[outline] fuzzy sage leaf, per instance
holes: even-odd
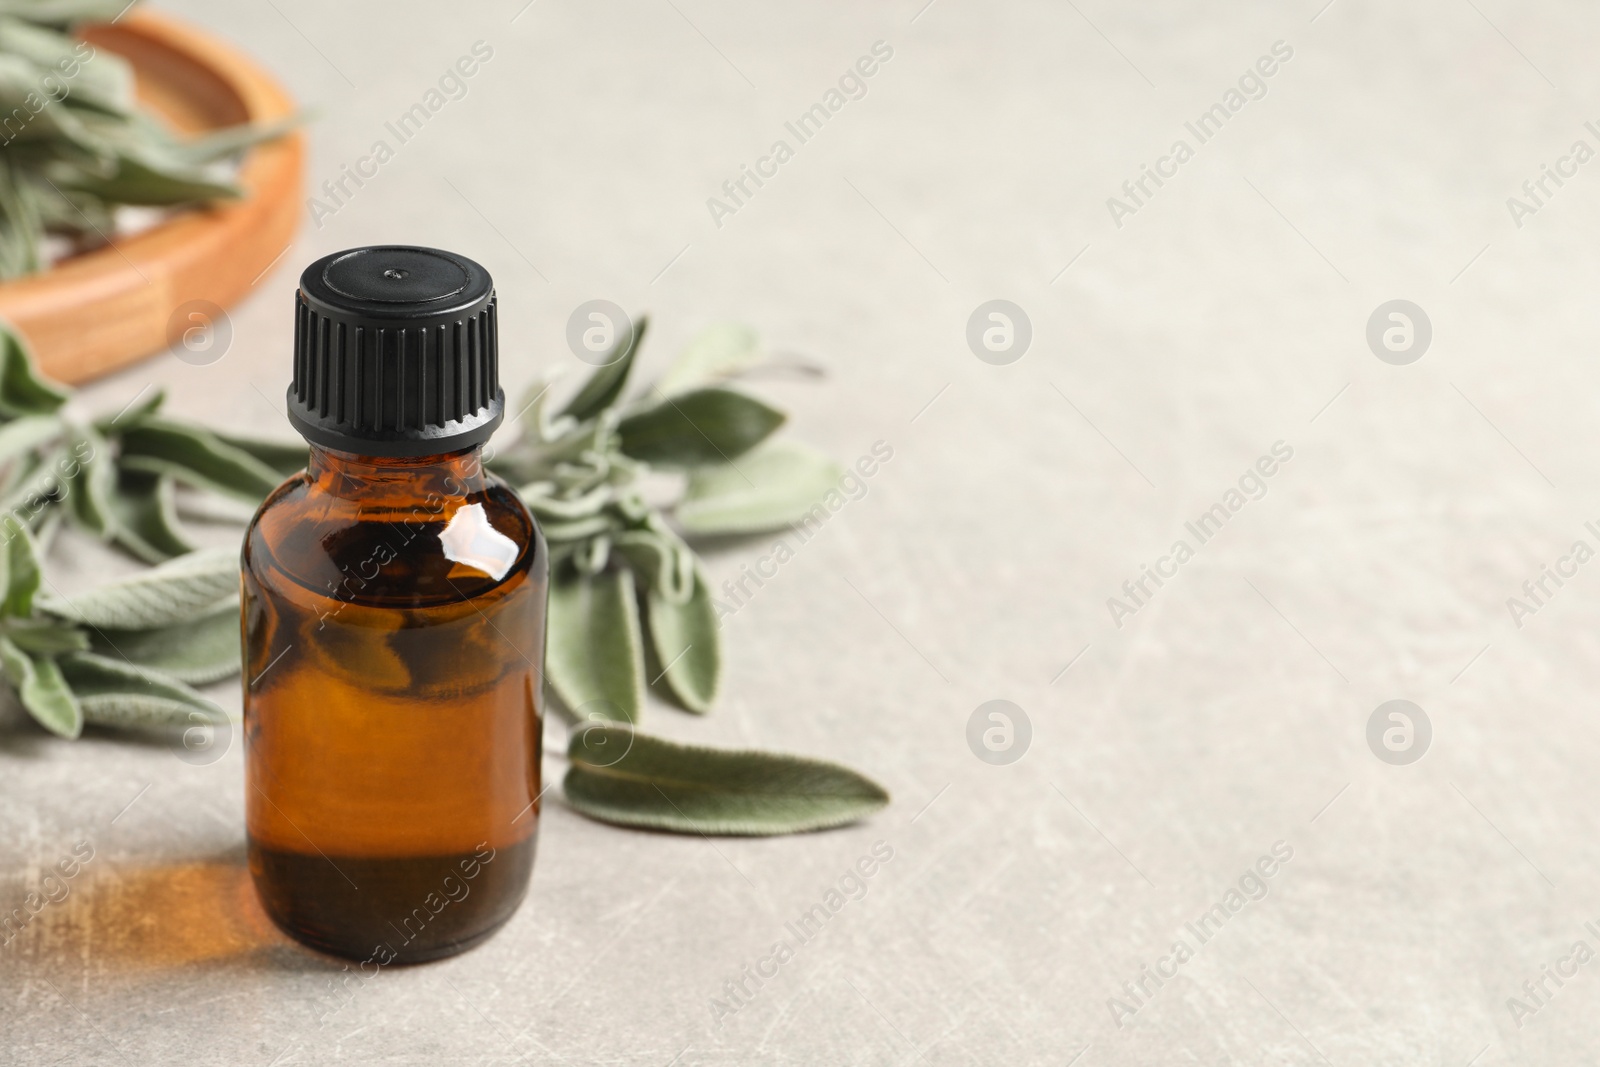
[[[562,785],[569,804],[586,816],[617,824],[686,833],[729,835],[773,835],[829,828],[862,819],[888,804],[889,794],[865,776],[835,763],[776,753],[682,745],[637,733],[627,726],[595,723],[575,729],[569,745],[570,768]]]
[[[759,362],[763,356],[757,333],[746,325],[722,322],[708,327],[696,335],[655,386],[663,395],[671,395],[701,386],[713,384],[736,376]]]
[[[568,403],[561,414],[582,420],[592,417],[615,403],[625,387],[635,357],[648,326],[648,317],[641,316],[628,333],[618,338],[616,344],[608,354],[605,363],[596,369],[580,390]]]
[[[7,329],[0,338],[0,413],[10,416],[45,415],[54,413],[67,401],[67,394],[60,388],[38,376],[19,337]]]
[[[273,468],[244,450],[226,443],[210,431],[153,415],[125,429],[121,435],[121,461],[124,468],[159,474],[170,474],[181,482],[238,498],[252,504],[258,503],[282,481]]]
[[[176,512],[174,479],[170,475],[124,470],[119,473],[109,502],[114,518],[114,541],[145,563],[155,564],[193,551],[195,547],[184,534]]]
[[[196,613],[216,608],[222,600],[237,594],[239,583],[238,553],[230,548],[198,551],[137,574],[93,588],[68,599],[52,597],[41,600],[40,608],[51,615],[105,630],[165,627],[192,618]]]
[[[585,575],[564,567],[552,578],[549,598],[546,676],[561,701],[579,718],[595,717],[627,722],[637,721],[643,701],[643,662],[635,587],[631,572],[625,569]]]
[[[94,650],[107,657],[125,659],[135,665],[160,671],[179,681],[190,684],[208,684],[236,674],[240,668],[241,659],[239,606],[236,598],[231,598],[203,614],[162,627],[133,630],[104,629],[94,631],[88,639]]]
[[[653,650],[668,688],[686,710],[702,714],[709,711],[716,698],[720,678],[721,662],[717,631],[718,621],[704,578],[696,571],[693,576],[691,595],[679,603],[652,588],[646,594],[646,612]]]
[[[835,462],[808,446],[792,441],[769,441],[744,456],[737,463],[700,467],[690,473],[684,497],[673,514],[686,533],[702,535],[747,534],[783,527],[803,520],[830,490],[836,492],[844,470]]]
[[[0,636],[0,667],[26,709],[37,722],[57,735],[73,740],[81,734],[84,720],[83,710],[53,658],[32,658],[8,638]]]
[[[674,397],[662,397],[658,404],[622,419],[618,426],[623,452],[633,458],[660,465],[681,467],[732,461],[754,447],[780,427],[786,419],[783,414],[751,396],[725,388],[702,388]]]
[[[87,721],[106,726],[155,728],[193,725],[198,713],[202,721],[216,723],[227,719],[219,707],[188,686],[160,672],[130,664],[122,660],[86,652],[60,657],[60,672],[75,694]]]

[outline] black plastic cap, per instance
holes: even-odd
[[[342,251],[315,261],[303,271],[297,295],[294,376],[288,394],[289,421],[309,442],[329,449],[371,456],[412,457],[460,450],[486,442],[504,416],[504,396],[499,384],[496,303],[492,280],[483,266],[454,253],[416,246],[375,246]]]

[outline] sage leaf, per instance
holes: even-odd
[[[6,474],[4,498],[0,500],[0,511],[5,513],[0,519],[7,525],[30,523],[46,505],[58,499],[62,492],[61,472],[71,461],[71,455],[65,447],[54,447],[45,452],[25,456]]]
[[[153,415],[124,430],[121,436],[123,468],[159,474],[170,474],[181,482],[228,495],[257,504],[283,480],[270,466],[242,449],[226,443],[209,431]]]
[[[783,424],[786,416],[751,396],[724,388],[705,388],[662,399],[660,403],[622,419],[618,426],[623,453],[633,458],[665,466],[690,466],[731,461],[753,448]]]
[[[662,394],[671,395],[734,377],[758,363],[763,358],[756,331],[740,324],[722,323],[708,327],[695,336],[683,352],[656,384]]]
[[[575,730],[569,747],[570,768],[563,783],[568,802],[578,811],[593,818],[617,824],[686,833],[730,835],[774,835],[829,828],[856,821],[884,807],[890,799],[886,791],[859,773],[829,762],[777,753],[682,745],[638,733],[623,725],[594,724]]]
[[[51,732],[68,739],[74,739],[81,735],[84,719],[83,710],[54,660],[47,658],[34,659],[7,638],[0,637],[0,668],[17,692],[19,699],[34,719]]]
[[[78,527],[91,534],[102,539],[110,535],[114,523],[111,500],[114,489],[116,474],[106,441],[99,433],[91,429],[79,429],[73,435],[76,458],[72,462],[73,471],[65,480],[64,487],[68,513]]]
[[[570,521],[594,516],[612,497],[611,486],[602,485],[576,497],[558,497],[550,495],[547,483],[540,483],[522,488],[519,493],[529,510],[538,520]]]
[[[583,576],[568,568],[562,568],[552,580],[549,598],[546,676],[559,699],[578,717],[637,722],[643,702],[643,664],[639,615],[632,572],[622,569]]]
[[[690,597],[680,604],[650,588],[646,595],[647,617],[653,648],[668,688],[686,710],[702,714],[708,712],[717,695],[721,665],[717,617],[703,576],[696,570]]]
[[[167,626],[192,618],[195,614],[218,608],[220,602],[239,593],[239,555],[236,549],[206,549],[187,554],[145,571],[94,588],[67,599],[52,597],[41,599],[40,608],[51,615],[105,630],[144,629]]]
[[[157,388],[147,397],[140,395],[126,407],[114,415],[105,416],[95,421],[93,426],[103,435],[111,435],[123,427],[134,425],[157,412],[165,402],[166,394],[165,389]]]
[[[0,425],[0,463],[7,462],[28,454],[64,435],[66,427],[59,417],[52,415],[29,415],[12,419]]]
[[[612,349],[608,352],[606,363],[595,370],[579,391],[568,403],[561,413],[581,421],[589,419],[616,402],[625,387],[635,357],[648,326],[648,318],[642,315],[628,334],[617,337]]]
[[[279,476],[280,480],[305,470],[309,460],[309,448],[303,441],[298,443],[280,442],[222,433],[215,433],[216,437],[225,444],[254,457]]]
[[[815,509],[829,491],[836,491],[844,469],[825,455],[803,444],[786,440],[768,442],[742,457],[737,465],[725,464],[697,467],[690,473],[684,495],[673,516],[686,533],[704,535],[746,534],[784,527],[802,520]]]
[[[87,20],[110,21],[127,8],[125,0],[0,0],[0,14],[50,25],[64,25]]]
[[[68,396],[62,389],[36,375],[31,360],[18,335],[6,329],[0,341],[0,412],[8,416],[41,415],[51,414],[65,404]]]
[[[125,470],[119,473],[109,502],[114,519],[114,541],[142,561],[153,565],[190,552],[196,548],[185,536],[176,512],[175,483],[172,476]]]
[[[694,557],[692,551],[667,529],[647,529],[624,531],[614,536],[612,547],[627,560],[650,594],[679,605],[689,599],[694,587]]]
[[[565,522],[540,522],[540,528],[551,545],[562,543],[579,541],[615,528],[615,520],[604,514]]]
[[[189,141],[171,147],[172,154],[182,160],[192,163],[207,163],[235,155],[256,145],[281,137],[304,123],[309,116],[305,112],[272,121],[236,125],[199,136]]]
[[[199,721],[216,724],[226,721],[226,715],[218,706],[185,684],[162,673],[90,652],[66,654],[59,661],[61,673],[76,694],[84,716],[89,722],[112,727],[157,727],[190,726]]]
[[[57,655],[68,652],[87,650],[91,646],[88,637],[82,630],[69,624],[39,619],[16,619],[7,621],[3,634],[25,652],[35,655]]]
[[[79,169],[72,178],[58,183],[63,190],[84,193],[105,201],[141,206],[169,206],[204,200],[234,198],[240,195],[240,189],[233,184],[214,181],[198,175],[169,172],[127,154],[117,157],[109,174],[101,175]]]
[[[33,537],[26,527],[8,521],[0,525],[0,536],[5,538],[5,576],[6,580],[4,600],[0,605],[0,614],[21,618],[26,618],[32,614],[36,595],[43,578]]]
[[[163,627],[137,630],[96,630],[86,643],[103,656],[125,659],[138,666],[158,670],[178,680],[192,685],[207,684],[238,673],[241,662],[240,619],[237,598],[230,598],[202,615]]]

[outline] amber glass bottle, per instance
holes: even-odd
[[[331,255],[311,265],[301,278],[290,419],[312,445],[309,467],[267,498],[248,531],[243,554],[244,707],[247,754],[246,804],[250,870],[265,910],[286,932],[317,949],[379,965],[427,960],[461,951],[489,936],[516,910],[530,879],[539,811],[542,665],[548,563],[542,535],[522,502],[482,467],[482,446],[504,413],[497,375],[494,292],[486,271],[468,259],[428,248],[375,247]]]

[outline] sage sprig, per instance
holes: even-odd
[[[516,485],[547,536],[551,565],[546,673],[550,691],[576,722],[564,790],[575,811],[619,825],[708,834],[776,834],[818,829],[857,820],[888,803],[881,787],[844,766],[783,754],[684,746],[635,731],[651,683],[686,710],[704,714],[715,702],[722,668],[716,604],[691,540],[777,529],[805,518],[843,474],[831,460],[796,442],[773,439],[785,416],[734,383],[763,360],[756,336],[744,327],[717,327],[700,335],[655,385],[630,392],[631,374],[644,324],[553,413],[549,387],[536,386],[525,402],[522,429],[488,464]],[[57,735],[76,738],[86,724],[139,729],[222,723],[223,712],[190,686],[218,681],[239,671],[237,551],[194,549],[176,514],[177,487],[254,503],[306,464],[307,448],[223,434],[163,414],[161,392],[138,398],[119,413],[85,422],[68,415],[66,392],[38,377],[19,339],[0,330],[0,673],[31,716]],[[44,584],[38,550],[64,524],[157,566],[69,597]],[[654,469],[682,472],[682,493],[664,507],[645,498],[644,483]]]
[[[0,279],[24,275],[47,267],[46,234],[63,235],[76,249],[99,244],[116,231],[115,209],[123,205],[174,207],[240,195],[237,187],[217,167],[218,161],[286,131],[296,120],[260,126],[235,126],[194,140],[182,141],[140,109],[135,98],[132,68],[121,57],[77,39],[71,31],[84,22],[118,18],[130,4],[125,0],[8,0],[0,4],[0,115],[7,116],[0,137]]]
[[[776,530],[803,519],[844,474],[832,460],[797,442],[771,439],[786,416],[733,384],[765,358],[756,335],[745,327],[719,326],[700,334],[656,384],[629,393],[630,376],[649,323],[642,318],[558,412],[552,415],[547,384],[536,384],[525,399],[520,435],[494,454],[489,467],[516,483],[551,545],[552,579],[548,680],[561,701],[579,716],[637,723],[642,709],[646,668],[680,707],[702,714],[714,704],[720,679],[721,656],[714,598],[689,540]],[[686,475],[682,496],[663,508],[647,502],[642,487],[652,468]]]
[[[214,681],[239,671],[237,561],[234,552],[197,552],[70,599],[39,594],[42,577],[32,531],[24,524],[5,526],[5,598],[0,610],[0,670],[23,707],[45,728],[68,739],[78,737],[86,722],[115,727],[161,728],[225,722],[222,709],[186,684]]]

